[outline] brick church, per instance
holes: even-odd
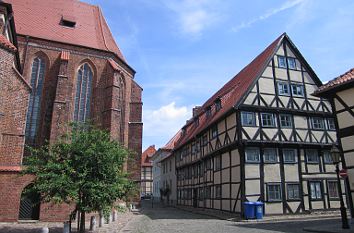
[[[89,119],[101,128],[109,130],[112,137],[136,153],[135,157],[127,162],[126,168],[136,182],[140,180],[140,171],[142,139],[142,102],[141,97],[142,89],[134,79],[135,71],[128,64],[115,41],[99,7],[75,0],[0,0],[0,221],[34,220],[49,221],[58,221],[67,220],[70,206],[53,206],[49,204],[33,205],[37,197],[23,195],[23,191],[34,177],[20,175],[24,153],[24,145],[36,146],[41,145],[46,141],[53,142],[68,129],[68,123],[75,121],[82,122]]]

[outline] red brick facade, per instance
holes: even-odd
[[[17,36],[20,65],[19,70],[23,70],[22,75],[13,67],[17,52],[5,47],[0,47],[0,170],[0,221],[17,221],[19,214],[20,199],[22,191],[31,182],[31,177],[18,175],[21,168],[24,148],[26,123],[26,117],[31,90],[31,78],[34,59],[38,57],[43,60],[45,64],[43,88],[40,105],[39,122],[34,145],[42,145],[46,140],[53,142],[61,135],[68,130],[68,124],[74,120],[75,102],[78,75],[78,71],[83,64],[88,64],[92,71],[92,80],[90,114],[88,118],[92,120],[94,124],[110,132],[112,139],[119,141],[129,149],[136,152],[134,157],[127,162],[126,168],[134,180],[140,181],[141,148],[142,144],[142,102],[141,98],[142,88],[133,80],[135,72],[125,61],[118,48],[113,50],[89,47],[75,44],[52,41],[48,38],[38,38],[22,34],[25,30],[20,19],[19,28],[17,23],[16,10],[22,10],[20,5],[16,5],[18,1],[8,1],[14,3],[13,7],[15,14],[16,27],[20,29]],[[41,204],[39,220],[44,221],[60,221],[67,220],[70,210],[70,206],[52,206],[48,204]],[[86,7],[91,7],[87,3],[82,3]],[[81,4],[75,0],[75,4]]]

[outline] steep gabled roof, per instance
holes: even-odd
[[[109,28],[99,7],[75,0],[5,0],[5,2],[12,4],[16,21],[16,29],[18,34],[69,44],[82,46],[112,52],[118,56],[121,60],[125,61],[123,56],[113,37]],[[63,19],[73,22],[76,25],[72,28],[61,25]]]
[[[155,145],[153,145],[149,146],[142,154],[141,161],[141,166],[152,166],[152,164],[150,160],[154,153],[156,152]]]
[[[351,87],[347,85],[354,82],[354,68],[350,69],[350,70],[336,78],[330,81],[324,85],[319,88],[314,94],[316,96],[323,96],[328,93],[328,92],[337,90],[337,89],[341,88],[345,89],[345,87]]]
[[[304,65],[306,69],[314,79],[314,80],[319,87],[321,82],[297,48],[287,35],[288,34],[284,33],[274,41],[250,63],[220,89],[210,98],[205,102],[201,108],[202,109],[197,116],[187,122],[185,126],[182,129],[182,135],[180,139],[176,144],[175,149],[178,149],[194,138],[220,119],[234,108],[237,108],[250,91],[254,84],[256,82],[267,66],[284,40],[286,40],[297,55],[300,60]],[[220,100],[222,108],[217,112],[216,109],[215,102]],[[211,108],[212,115],[208,117],[206,115],[206,109]],[[198,118],[198,123],[195,122]]]

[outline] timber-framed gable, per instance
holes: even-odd
[[[176,157],[177,187],[177,204],[220,210],[243,214],[243,202],[248,201],[263,201],[265,214],[293,214],[320,209],[331,209],[339,207],[338,198],[332,196],[336,191],[332,182],[335,182],[334,166],[330,163],[328,154],[332,144],[337,142],[330,102],[310,94],[320,86],[321,82],[287,35],[283,34],[277,39],[207,101],[194,119],[198,119],[198,125],[193,124],[191,119],[183,128],[183,134],[173,152]]]

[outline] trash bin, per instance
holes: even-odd
[[[254,219],[255,217],[255,203],[253,202],[244,202],[244,215],[245,219]]]
[[[262,219],[263,217],[263,202],[255,202],[254,204],[255,214],[255,218],[258,219]]]

